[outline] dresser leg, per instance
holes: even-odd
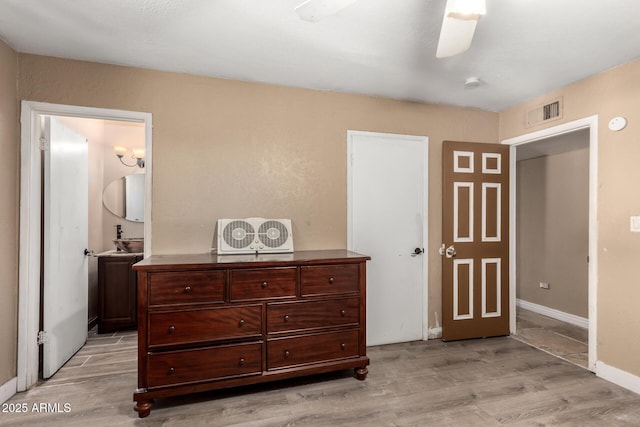
[[[368,373],[368,369],[366,367],[362,367],[360,368],[356,368],[354,369],[355,373],[357,379],[361,381],[365,380],[366,377]]]
[[[138,412],[138,414],[139,418],[143,418],[148,416],[149,415],[154,403],[152,399],[147,401],[138,401],[134,407],[134,410]]]

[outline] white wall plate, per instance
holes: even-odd
[[[619,131],[625,128],[627,124],[627,122],[626,118],[618,116],[611,119],[608,125],[609,129],[613,131]]]

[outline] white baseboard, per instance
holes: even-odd
[[[629,390],[638,394],[640,394],[640,377],[609,365],[601,361],[596,361],[596,375],[604,379]]]
[[[432,328],[429,328],[428,330],[428,334],[427,339],[440,339],[442,336],[442,327],[436,327]]]
[[[17,377],[15,377],[3,384],[0,388],[0,402],[3,403],[5,402],[15,394],[17,389]]]
[[[517,306],[527,310],[571,324],[585,329],[589,329],[589,322],[587,318],[581,317],[558,310],[523,300],[517,298],[516,302]]]

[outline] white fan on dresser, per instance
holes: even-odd
[[[437,58],[450,57],[466,51],[471,46],[478,18],[486,13],[486,0],[447,0],[436,54]],[[300,18],[306,21],[315,22],[338,12],[359,0],[306,0],[299,4],[295,9]]]
[[[217,254],[242,254],[265,253],[288,253],[293,252],[293,233],[290,219],[244,218],[246,219],[219,219],[217,225]]]

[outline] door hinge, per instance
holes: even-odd
[[[41,151],[45,151],[48,150],[49,146],[48,141],[46,138],[42,137],[41,139],[40,137],[40,143],[39,147]]]
[[[47,335],[45,331],[39,331],[38,333],[37,340],[37,344],[40,345],[41,345],[47,342]]]

